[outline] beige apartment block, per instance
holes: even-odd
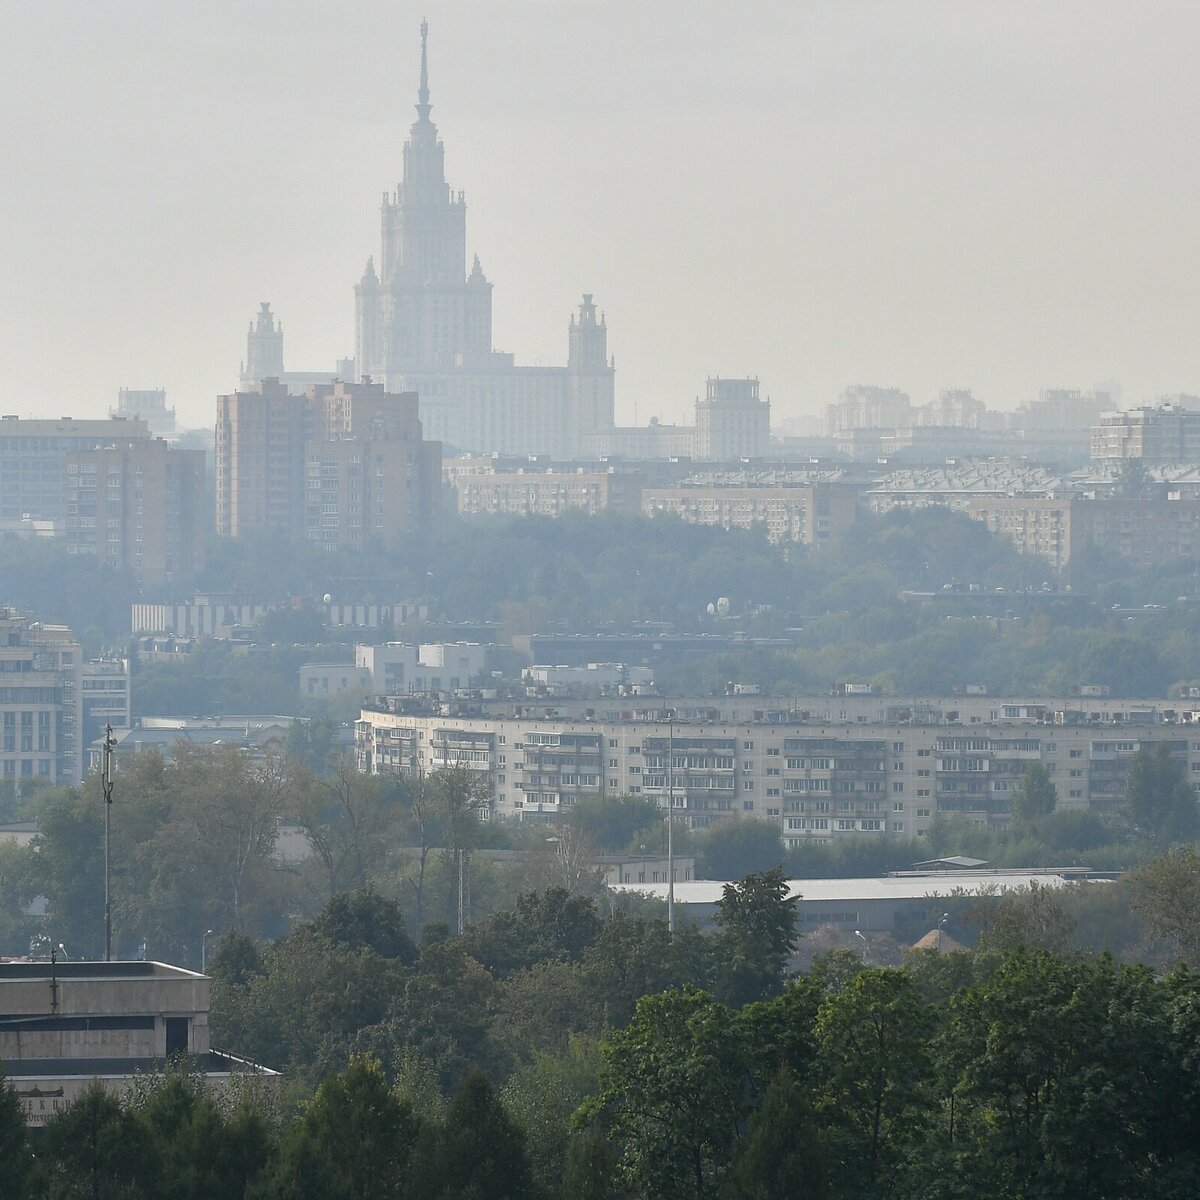
[[[459,512],[465,515],[502,514],[506,515],[559,517],[570,510],[592,515],[611,509],[636,513],[641,510],[642,476],[615,471],[559,470],[536,471],[531,469],[512,472],[456,474],[455,483]]]
[[[131,570],[139,583],[155,585],[187,580],[203,566],[206,537],[204,451],[179,449],[160,439],[149,439],[67,454],[65,488],[67,553],[94,555],[110,567]]]
[[[691,523],[749,530],[762,525],[772,543],[795,542],[811,546],[823,546],[855,522],[857,510],[856,490],[829,485],[793,483],[738,486],[705,485],[684,483],[674,487],[645,489],[642,494],[642,512],[648,516],[664,514],[673,515]]]
[[[1020,701],[964,696],[961,703],[873,697],[776,701],[758,696],[747,700],[679,702],[668,722],[663,700],[593,701],[528,708],[529,717],[507,715],[446,717],[364,709],[355,729],[358,769],[370,774],[412,774],[457,765],[478,773],[491,789],[493,803],[485,815],[499,820],[555,822],[583,796],[650,795],[665,808],[670,795],[677,816],[695,829],[748,815],[777,823],[785,845],[855,836],[923,837],[938,814],[953,814],[982,826],[1004,825],[1010,817],[1012,797],[1030,763],[1040,761],[1051,771],[1063,810],[1111,812],[1119,802],[1129,761],[1141,746],[1164,744],[1195,781],[1200,779],[1200,714],[1133,701]]]
[[[1200,500],[1178,494],[1168,497],[978,497],[966,501],[967,514],[985,523],[991,531],[1009,539],[1021,552],[1043,558],[1057,569],[1065,567],[1074,555],[1089,547],[1147,567],[1195,557],[1200,550]]]

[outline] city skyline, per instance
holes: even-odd
[[[1119,380],[1126,405],[1197,386],[1195,253],[1200,246],[1189,206],[1200,168],[1182,149],[1182,118],[1200,99],[1187,63],[1200,20],[1181,5],[1163,5],[1134,25],[1123,5],[1010,6],[1003,14],[933,5],[760,4],[735,22],[717,5],[614,6],[605,25],[584,5],[529,3],[497,7],[461,2],[430,11],[432,104],[447,150],[447,178],[470,206],[468,252],[480,254],[495,284],[495,344],[532,364],[560,362],[562,330],[581,292],[593,292],[609,317],[620,423],[684,419],[706,375],[758,375],[777,419],[818,414],[850,382],[894,383],[924,401],[943,387],[968,386],[991,407],[1011,409],[1043,388]],[[412,121],[419,7],[353,3],[332,26],[324,6],[266,3],[249,11],[222,4],[154,9],[116,2],[102,13],[11,4],[0,17],[5,103],[0,129],[14,156],[0,221],[7,279],[0,320],[17,413],[101,415],[123,387],[165,387],[184,425],[209,425],[215,395],[234,386],[246,320],[268,298],[286,328],[288,369],[317,369],[352,351],[351,288],[377,232],[377,197],[399,179],[401,145]]]

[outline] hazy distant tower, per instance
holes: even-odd
[[[271,311],[269,302],[263,301],[260,306],[256,321],[252,321],[247,336],[247,357],[242,367],[241,376],[243,384],[254,384],[270,378],[281,379],[284,373],[283,360],[283,332],[281,323],[277,322]]]
[[[451,192],[444,175],[445,148],[432,121],[428,69],[428,25],[422,22],[417,116],[403,148],[403,177],[394,192],[384,194],[381,207],[381,240],[379,257],[369,259],[356,288],[356,370],[393,392],[417,391],[427,435],[464,450],[539,453],[568,457],[579,454],[583,434],[613,425],[613,368],[606,351],[607,330],[588,294],[571,324],[568,367],[516,366],[512,355],[492,348],[492,287],[476,255],[467,273],[465,200],[462,192]]]

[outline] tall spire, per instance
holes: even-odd
[[[421,53],[420,80],[417,109],[419,121],[428,122],[431,108],[429,101],[430,92],[428,82],[427,41],[428,33],[428,22],[423,19],[420,27],[421,41]]]

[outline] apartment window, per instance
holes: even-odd
[[[905,812],[905,806],[903,801],[895,801],[893,805],[893,812]]]
[[[928,808],[918,808],[915,815],[919,818],[928,818],[932,811]]]
[[[898,755],[904,753],[904,743],[899,741],[894,741],[892,745],[893,753]]]
[[[900,821],[898,822],[893,822],[891,828],[893,832],[900,833],[904,832],[904,823]]]
[[[743,750],[750,751],[754,750],[754,741],[743,741]]]
[[[904,790],[904,783],[901,781],[897,781],[892,783],[892,791],[895,793],[902,793]]]
[[[1083,757],[1083,750],[1074,748],[1069,751],[1069,757],[1074,758],[1079,758]]]

